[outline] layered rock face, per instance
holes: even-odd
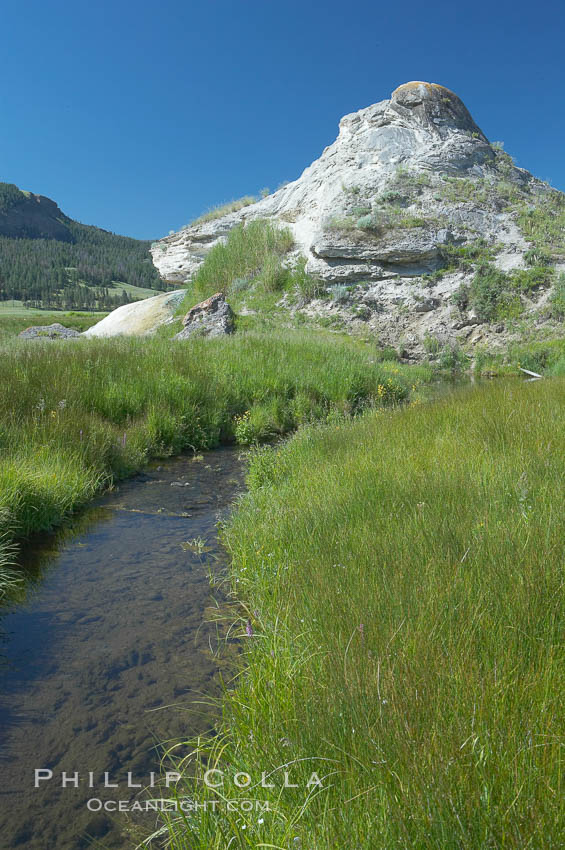
[[[360,208],[370,212],[372,208],[370,201],[386,191],[388,183],[395,192],[397,171],[404,167],[421,174],[456,174],[464,171],[482,176],[485,164],[494,160],[494,154],[487,140],[459,98],[442,86],[426,83],[409,83],[400,87],[388,99],[341,119],[339,137],[298,179],[257,203],[218,219],[185,229],[156,243],[152,250],[153,261],[163,278],[185,282],[196,270],[209,249],[237,223],[259,217],[275,218],[291,228],[299,250],[308,257],[308,269],[330,283],[381,278],[399,266],[433,267],[437,243],[448,238],[443,227],[431,227],[416,235],[403,232],[377,242],[359,239],[359,234],[339,232],[339,220]]]
[[[338,139],[296,180],[258,202],[218,218],[197,223],[153,244],[152,258],[163,279],[189,281],[212,246],[223,240],[235,225],[261,217],[273,220],[292,230],[296,249],[288,262],[300,255],[307,257],[306,272],[322,281],[329,293],[340,285],[348,287],[350,298],[361,304],[385,344],[403,341],[416,345],[427,332],[452,334],[477,324],[472,315],[454,315],[454,293],[469,284],[477,267],[445,261],[470,245],[485,245],[485,257],[506,274],[526,266],[524,256],[531,247],[519,225],[519,210],[544,204],[559,193],[512,164],[510,157],[491,145],[458,96],[438,84],[414,81],[398,87],[388,99],[341,118]],[[328,312],[327,305],[313,305],[311,311]]]

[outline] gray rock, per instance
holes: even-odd
[[[192,336],[217,337],[232,333],[234,329],[234,319],[232,310],[226,301],[223,293],[219,292],[193,307],[186,315],[183,320],[184,329],[173,338],[179,340],[190,338]]]
[[[440,306],[440,299],[431,297],[421,298],[417,300],[414,307],[415,311],[420,313],[429,312],[436,309]]]
[[[53,323],[52,325],[46,326],[33,326],[29,327],[20,333],[19,337],[23,339],[47,339],[51,340],[58,339],[66,339],[77,338],[81,336],[80,332],[66,327],[59,323]]]
[[[452,232],[448,229],[444,228],[438,231],[437,236],[437,245],[446,245],[450,244],[454,241]]]
[[[341,236],[337,234],[323,234],[311,247],[312,253],[318,258],[324,258],[369,261],[391,264],[409,264],[436,259],[438,255],[438,240],[435,232],[426,228],[414,228],[414,230],[404,230],[392,231],[385,235],[372,237],[358,234],[356,238],[352,236]]]

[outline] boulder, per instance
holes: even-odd
[[[423,313],[433,311],[439,307],[441,303],[440,299],[432,297],[425,297],[421,296],[415,300],[414,308],[415,312],[419,313]]]
[[[186,293],[184,289],[162,294],[139,301],[124,305],[116,309],[103,319],[83,334],[88,337],[141,336],[151,335],[161,326],[173,320],[176,311],[184,298]]]
[[[234,318],[232,310],[226,301],[223,293],[218,292],[206,300],[194,306],[186,315],[183,320],[183,330],[176,335],[174,339],[186,339],[194,336],[217,337],[232,333],[234,329]]]
[[[30,326],[19,334],[19,337],[25,339],[47,339],[51,340],[58,339],[68,339],[80,337],[82,335],[77,331],[66,327],[59,323],[54,323],[48,326]]]

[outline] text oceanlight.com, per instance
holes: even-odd
[[[85,804],[90,811],[98,812],[103,810],[107,812],[179,812],[188,813],[202,810],[214,812],[218,811],[245,812],[266,812],[271,811],[269,800],[244,799],[196,801],[188,798],[176,800],[168,799],[136,800],[103,800],[99,798],[90,798]]]

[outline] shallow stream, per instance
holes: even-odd
[[[26,600],[2,617],[0,653],[0,832],[2,850],[77,850],[88,847],[122,848],[131,846],[132,829],[146,832],[147,821],[125,813],[113,816],[87,809],[88,799],[132,799],[141,792],[127,787],[127,773],[131,772],[131,783],[149,784],[152,771],[158,772],[161,751],[156,744],[213,728],[213,710],[195,701],[219,694],[216,631],[204,622],[205,609],[212,602],[207,570],[220,569],[227,559],[217,537],[216,524],[242,487],[243,463],[234,449],[219,449],[200,458],[183,458],[154,465],[98,499],[64,531],[33,542],[21,556],[30,585]],[[53,776],[34,787],[35,769],[50,770]],[[103,788],[105,771],[110,783],[119,783],[119,789]],[[72,781],[62,789],[63,771]],[[74,787],[74,772],[79,774],[78,788]],[[94,788],[87,787],[93,772]]]

